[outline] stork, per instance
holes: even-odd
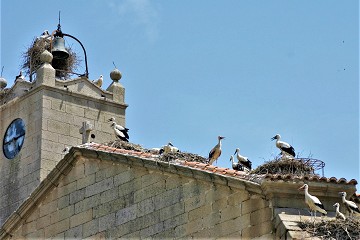
[[[221,154],[221,140],[225,138],[226,137],[218,136],[218,144],[214,146],[209,153],[208,162],[211,166],[212,165],[214,161],[218,159]]]
[[[115,135],[121,140],[124,141],[128,142],[129,137],[128,132],[129,129],[122,126],[118,124],[116,124],[115,119],[113,117],[109,119],[108,122],[112,122],[111,127],[113,127]]]
[[[360,213],[359,207],[355,204],[357,203],[351,202],[353,201],[346,200],[346,192],[339,192],[340,196],[342,197],[342,201],[343,203],[346,207],[349,213],[349,216],[353,216],[351,215],[355,212]]]
[[[293,156],[291,157],[295,157],[295,151],[293,147],[289,144],[283,141],[280,141],[281,136],[278,134],[277,134],[270,140],[275,140],[276,138],[276,147],[280,149],[280,150],[284,157],[284,153]]]
[[[316,211],[320,212],[324,215],[328,214],[327,213],[326,210],[325,210],[323,205],[317,197],[315,196],[310,195],[308,191],[308,186],[309,185],[305,184],[303,186],[298,189],[299,190],[305,189],[305,201],[308,206],[309,207],[311,211],[311,216],[313,210],[316,218]]]
[[[159,152],[160,154],[165,153],[172,153],[179,152],[179,149],[177,147],[173,146],[173,145],[170,141],[169,143],[161,148]]]
[[[237,154],[236,156],[239,162],[244,166],[250,171],[252,168],[252,163],[248,158],[241,155],[240,154],[240,149],[238,148],[237,147],[235,152],[234,155]]]
[[[242,171],[244,171],[244,169],[242,165],[238,162],[234,162],[234,159],[232,155],[230,157],[230,161],[232,162],[232,166],[233,170]]]
[[[346,219],[344,215],[344,214],[339,211],[339,205],[340,207],[339,203],[336,203],[333,205],[336,209],[336,216],[335,217],[339,219],[346,220]]]
[[[96,80],[93,81],[93,83],[97,86],[101,88],[103,83],[103,77],[101,74],[100,77]]]
[[[17,75],[15,81],[20,81],[18,80],[23,81],[25,80],[25,77],[23,75],[21,69],[19,75]]]
[[[41,37],[37,37],[38,41],[40,39],[46,39],[47,40],[51,38],[51,36],[48,30],[44,30],[44,32],[39,36]]]

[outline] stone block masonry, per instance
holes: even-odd
[[[95,135],[95,139],[91,139],[92,141],[103,142],[108,142],[116,139],[107,119],[114,116],[119,124],[125,125],[125,110],[127,106],[122,102],[107,101],[87,95],[67,91],[62,88],[44,84],[37,86],[22,96],[13,99],[0,107],[0,142],[3,142],[3,137],[6,129],[13,120],[20,117],[25,123],[26,131],[24,144],[19,154],[12,160],[6,159],[4,155],[0,153],[0,188],[2,192],[0,199],[0,224],[1,226],[13,211],[22,203],[49,173],[53,170],[55,166],[64,156],[63,150],[67,147],[77,146],[82,143],[82,136],[79,132],[83,122],[88,121],[95,126],[91,133]],[[87,196],[92,191],[90,186],[86,191]]]
[[[258,194],[245,190],[243,186],[238,188],[225,185],[221,182],[207,181],[183,175],[179,173],[137,165],[131,165],[110,160],[80,158],[72,163],[74,165],[68,173],[60,178],[59,182],[49,190],[39,202],[34,210],[23,220],[23,224],[12,233],[12,238],[29,239],[35,236],[39,238],[87,238],[91,239],[146,238],[237,238],[246,239],[260,237],[264,235],[270,236],[272,231],[272,218],[269,203]]]

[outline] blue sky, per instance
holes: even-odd
[[[270,138],[279,133],[284,141],[289,142],[302,157],[312,156],[325,162],[325,176],[359,180],[359,3],[355,0],[340,1],[330,0],[303,1],[287,0],[229,0],[225,1],[203,0],[190,1],[110,0],[75,0],[52,1],[1,0],[1,65],[5,67],[3,75],[11,86],[20,69],[21,55],[31,43],[33,38],[39,35],[46,29],[51,32],[57,28],[59,9],[61,13],[61,23],[63,32],[76,36],[84,45],[87,51],[90,79],[97,79],[101,73],[105,78],[104,89],[110,84],[109,74],[115,63],[123,75],[121,82],[126,89],[126,102],[129,106],[126,113],[126,125],[130,130],[130,141],[148,148],[161,146],[170,141],[181,150],[207,156],[209,151],[217,142],[218,134],[227,137],[223,142],[223,152],[217,163],[218,167],[231,167],[229,158],[238,146],[242,154],[249,157],[255,167],[273,158],[279,152]],[[77,43],[68,39],[66,44],[71,45],[82,58],[82,50]],[[83,63],[78,71],[85,72]]]

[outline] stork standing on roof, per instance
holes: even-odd
[[[244,170],[243,166],[238,162],[234,162],[234,159],[232,155],[230,157],[230,161],[232,162],[232,166],[233,170],[242,171]]]
[[[283,156],[285,156],[287,154],[293,156],[291,157],[295,157],[295,151],[293,147],[289,144],[283,141],[280,141],[281,136],[278,134],[277,134],[270,140],[275,140],[276,138],[276,147],[279,148]]]
[[[346,192],[339,192],[340,196],[342,197],[342,201],[344,205],[345,205],[349,213],[349,216],[352,216],[353,213],[360,213],[359,207],[355,204],[357,203],[351,202],[353,201],[346,200]]]
[[[160,154],[165,153],[172,153],[179,152],[179,149],[176,147],[170,142],[168,142],[168,144],[162,147],[159,151]]]
[[[250,171],[252,168],[252,162],[247,158],[249,157],[245,157],[241,155],[240,154],[240,150],[241,149],[237,148],[234,154],[235,155],[236,153],[236,156],[239,162],[240,163]]]
[[[16,76],[15,81],[24,81],[25,79],[25,77],[23,75],[21,70],[20,69],[19,75]]]
[[[101,74],[100,77],[96,80],[93,81],[93,83],[97,86],[101,88],[103,83],[103,77]]]
[[[344,214],[339,211],[339,205],[340,207],[339,203],[336,203],[333,205],[336,209],[336,216],[335,217],[339,219],[346,220],[346,219],[344,215]]]
[[[308,190],[308,186],[309,185],[305,184],[303,186],[298,189],[299,190],[305,189],[305,203],[307,204],[311,211],[311,216],[313,210],[316,218],[316,213],[317,211],[325,215],[327,214],[326,210],[325,210],[323,205],[317,197],[310,194],[309,194]]]
[[[209,153],[208,163],[211,165],[212,165],[214,161],[218,159],[221,154],[221,140],[225,138],[226,137],[218,136],[218,144],[214,146]]]
[[[115,135],[116,135],[120,140],[128,142],[129,137],[128,133],[129,129],[122,126],[118,124],[116,124],[115,119],[113,116],[112,118],[108,119],[108,122],[112,122],[111,125],[111,127],[113,127]]]

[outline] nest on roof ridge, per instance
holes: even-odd
[[[259,166],[255,169],[251,171],[251,174],[290,174],[302,176],[307,175],[315,175],[314,170],[314,168],[308,164],[307,164],[300,160],[291,158],[287,159],[281,158],[282,159],[277,159],[265,162],[265,163]]]
[[[30,46],[26,51],[22,53],[23,61],[21,67],[24,71],[24,75],[31,76],[36,73],[37,69],[39,69],[42,64],[40,60],[40,55],[45,50],[51,52],[50,45],[50,38],[44,38],[38,37],[40,38],[35,38]],[[80,60],[76,53],[70,47],[66,47],[67,52],[69,53],[69,57],[65,60],[53,59],[52,64],[53,68],[56,69],[56,77],[61,79],[65,79],[69,78],[74,72],[80,64]]]
[[[360,239],[360,218],[348,218],[345,220],[336,219],[316,221],[315,224],[312,220],[310,221],[299,222],[299,227],[310,234],[313,237],[318,237],[322,239],[343,239],[341,240],[350,239]]]
[[[123,141],[119,140],[115,140],[107,143],[104,145],[110,146],[121,149],[130,150],[147,153],[158,154],[159,156],[159,161],[169,162],[172,161],[176,160],[193,161],[199,162],[206,163],[206,158],[203,157],[196,154],[189,153],[185,152],[167,153],[162,154],[160,155],[158,151],[150,149],[143,148],[141,145]]]
[[[131,150],[139,152],[150,152],[150,150],[143,148],[141,145],[128,142],[119,140],[115,140],[105,144],[105,145],[120,149]]]
[[[186,161],[206,163],[206,158],[203,157],[199,155],[185,152],[177,152],[173,153],[165,153],[160,156],[160,161],[170,162],[171,161],[178,160],[182,160]]]

